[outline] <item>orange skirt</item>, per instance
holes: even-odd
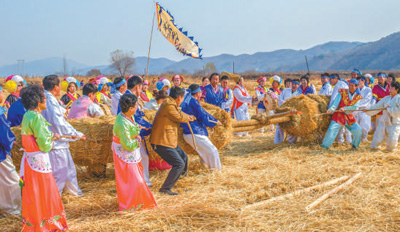
[[[42,173],[32,170],[25,157],[24,166],[24,185],[22,189],[22,205],[23,227],[23,231],[64,231],[68,230],[64,208],[61,199],[54,177],[52,173]]]
[[[117,156],[113,149],[113,154],[115,170],[116,185],[117,191],[117,195],[119,206],[119,211],[133,211],[141,209],[150,209],[156,207],[157,205],[153,196],[149,188],[145,182],[143,172],[143,168],[140,162],[138,163],[127,163],[122,160]]]

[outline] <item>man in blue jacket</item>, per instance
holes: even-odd
[[[206,103],[214,105],[219,107],[222,108],[222,105],[225,101],[224,90],[219,84],[219,79],[220,77],[218,73],[214,73],[209,77],[210,83],[210,84],[206,86],[204,90],[203,91],[202,97]]]
[[[218,150],[212,143],[208,137],[207,127],[211,127],[223,125],[211,115],[200,105],[200,101],[202,94],[200,86],[196,84],[193,84],[189,86],[188,94],[185,97],[184,102],[181,104],[182,110],[184,113],[195,116],[197,120],[190,123],[194,136],[194,139],[197,147],[194,146],[193,139],[188,124],[184,123],[181,123],[181,127],[183,128],[183,136],[185,141],[197,151],[201,158],[209,168],[214,169],[221,170],[221,165]]]
[[[21,98],[20,97],[16,102],[11,105],[8,111],[7,117],[8,121],[12,124],[9,126],[13,127],[21,125],[23,117],[26,111],[22,103]],[[21,89],[21,93],[22,93],[24,89],[25,88]]]
[[[6,119],[5,114],[6,110],[2,107],[0,107],[0,173],[0,212],[3,212],[11,214],[21,214],[21,204],[22,206],[21,193],[19,183],[19,176],[16,170],[11,157],[11,151],[13,147],[14,142],[16,138],[10,129],[10,122]],[[0,86],[0,102],[4,101],[3,100],[3,91]]]

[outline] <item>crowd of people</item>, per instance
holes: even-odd
[[[69,143],[79,140],[85,141],[88,137],[72,127],[66,119],[78,119],[103,116],[109,108],[111,114],[116,116],[113,131],[112,146],[118,202],[120,211],[156,208],[157,204],[149,188],[152,184],[150,180],[148,149],[152,149],[172,168],[158,192],[170,195],[179,195],[172,190],[178,180],[187,174],[188,160],[186,153],[178,146],[178,129],[183,127],[183,138],[200,156],[202,163],[212,170],[218,171],[222,169],[218,150],[209,138],[207,128],[223,125],[202,107],[201,101],[221,108],[238,121],[250,119],[249,106],[255,106],[257,114],[273,115],[275,105],[281,106],[284,102],[295,96],[313,94],[331,96],[327,113],[332,115],[331,123],[321,143],[321,148],[328,149],[337,140],[340,144],[350,143],[356,150],[362,141],[367,141],[368,133],[375,132],[370,147],[377,150],[387,134],[387,150],[391,151],[396,148],[400,133],[400,85],[391,74],[377,73],[378,84],[374,85],[374,77],[370,74],[363,75],[359,69],[353,69],[350,80],[345,80],[336,73],[323,73],[320,79],[322,86],[318,93],[307,74],[298,79],[283,79],[277,75],[258,78],[254,96],[245,88],[245,79],[240,75],[225,72],[221,74],[215,73],[203,78],[200,85],[193,83],[187,89],[181,87],[185,77],[175,74],[171,79],[161,78],[151,83],[139,76],[117,77],[112,81],[104,76],[90,79],[85,85],[73,77],[66,77],[61,81],[57,75],[49,75],[43,78],[42,86],[30,85],[20,76],[14,75],[7,78],[4,88],[11,94],[5,99],[4,107],[0,107],[0,211],[12,214],[22,214],[24,231],[39,231],[68,230],[66,216],[60,196],[65,192],[76,196],[83,195],[77,181],[76,168],[69,149]],[[21,138],[24,151],[19,175],[16,171],[11,156],[11,152],[16,139],[10,127],[21,126]],[[276,124],[274,141],[277,145],[285,140],[285,131]],[[157,110],[153,123],[145,120],[145,110]],[[295,143],[299,138],[287,136],[289,143]],[[0,104],[5,96],[0,86]],[[249,132],[240,132],[236,136],[249,136]],[[147,147],[145,139],[148,135],[151,147]],[[375,122],[370,121],[372,115],[378,115]],[[154,85],[155,89],[151,94],[149,86]],[[235,83],[234,89],[230,88],[230,81]],[[82,97],[77,91],[82,87]],[[61,89],[66,93],[61,96]],[[267,88],[268,80],[271,86]]]

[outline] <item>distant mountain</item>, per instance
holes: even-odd
[[[40,76],[57,73],[63,72],[63,58],[57,57],[48,58],[27,62],[24,63],[24,71],[26,75],[33,76]],[[12,65],[0,66],[0,76],[7,76],[19,73],[18,72],[18,64],[14,64]],[[73,73],[79,70],[84,68],[88,68],[90,66],[83,64],[79,63],[70,59],[66,59],[67,67],[68,71]],[[20,65],[20,73],[22,73],[22,62]]]
[[[400,51],[400,31],[374,42],[365,43],[355,42],[330,42],[323,44],[304,50],[283,49],[269,52],[260,52],[253,54],[245,54],[237,55],[223,54],[211,57],[205,57],[201,60],[189,58],[177,62],[164,58],[150,58],[149,74],[157,74],[169,72],[180,73],[192,73],[203,69],[204,65],[210,62],[214,63],[218,71],[231,71],[234,62],[235,66],[235,71],[240,73],[248,71],[262,72],[295,71],[306,71],[305,55],[308,58],[310,70],[315,71],[340,70],[349,70],[355,67],[364,70],[391,70],[400,69],[400,56],[397,55]],[[63,58],[48,58],[25,63],[25,73],[29,75],[45,75],[51,73],[62,72]],[[104,75],[116,73],[108,65],[94,66],[88,66],[71,60],[67,60],[69,71],[76,75],[84,75],[90,70],[94,68],[99,69]],[[147,57],[136,57],[135,73],[144,74],[147,66]],[[18,69],[18,64],[0,67],[0,76],[5,76],[17,73]]]

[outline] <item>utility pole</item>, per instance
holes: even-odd
[[[235,62],[233,62],[233,73],[235,73]]]
[[[18,61],[17,59],[18,65],[18,75],[23,76],[24,76],[24,61],[26,60],[20,59]],[[22,74],[20,71],[20,65],[22,62]]]

